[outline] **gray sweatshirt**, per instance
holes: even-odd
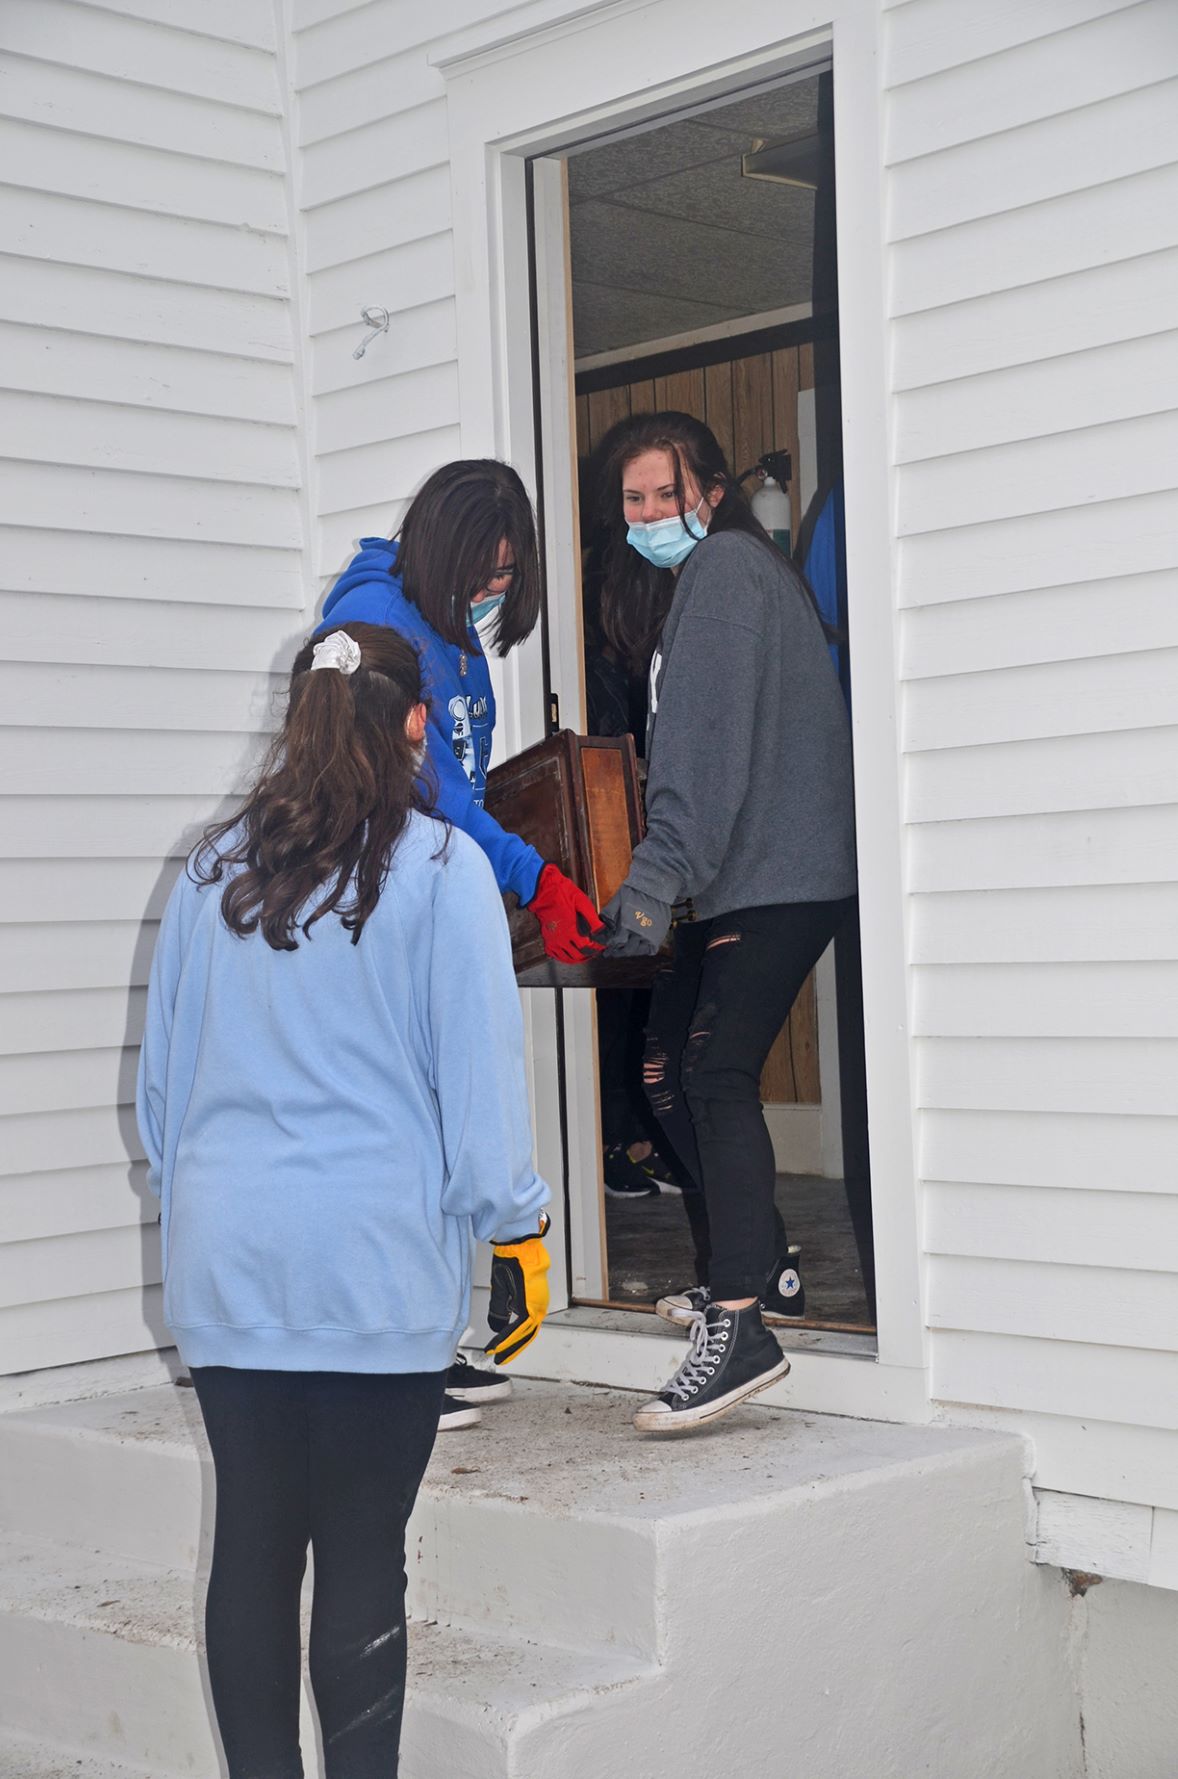
[[[683,567],[661,639],[661,660],[652,677],[654,713],[648,737],[647,836],[635,851],[628,880],[634,888],[672,904],[690,896],[701,919],[752,905],[842,899],[856,889],[850,733],[844,700],[814,606],[788,562],[750,535],[727,530],[703,541]]]

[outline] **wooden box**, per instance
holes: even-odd
[[[565,729],[489,772],[484,806],[505,829],[518,834],[580,886],[599,910],[606,904],[625,880],[633,850],[643,835],[642,805],[633,737],[581,737]],[[537,918],[509,894],[506,898],[517,980],[524,986],[594,987],[646,985],[654,972],[655,960],[592,960],[576,965],[557,964],[545,956]]]

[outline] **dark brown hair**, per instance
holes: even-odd
[[[755,517],[731,473],[714,433],[694,416],[676,410],[636,415],[618,422],[604,437],[595,455],[594,478],[600,524],[606,534],[600,620],[607,640],[635,672],[646,672],[674,597],[675,578],[671,571],[653,566],[628,544],[621,497],[622,475],[628,464],[648,450],[666,450],[674,465],[674,488],[680,516],[685,515],[685,468],[703,493],[711,497],[718,486],[722,493],[709,522],[708,535],[735,529],[756,537],[785,565],[785,561]]]
[[[247,801],[232,817],[210,827],[189,860],[189,873],[199,883],[225,883],[220,905],[225,923],[240,937],[260,931],[274,950],[297,950],[296,927],[308,938],[315,921],[335,912],[356,943],[379,898],[398,842],[414,809],[429,809],[418,785],[417,753],[405,730],[412,709],[423,701],[421,666],[416,650],[396,631],[384,626],[350,622],[339,627],[361,647],[361,665],[349,676],[329,667],[310,672],[314,649],[325,637],[308,639],[294,660],[283,727],[270,747]],[[317,892],[327,889],[301,924],[300,916]]]
[[[492,647],[502,656],[531,633],[539,617],[541,592],[534,517],[525,486],[511,466],[494,459],[456,460],[434,471],[411,502],[399,531],[397,569],[406,598],[415,604],[438,635],[451,644],[478,652],[478,643],[472,643],[470,601],[495,571],[498,545],[505,538],[514,556],[515,575],[490,627]]]

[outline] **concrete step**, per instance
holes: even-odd
[[[204,1680],[198,1583],[191,1574],[40,1540],[12,1540],[0,1565],[0,1718],[22,1751],[49,1736],[59,1751],[55,1756],[40,1743],[47,1774],[87,1771],[68,1762],[117,1759],[109,1779],[137,1773],[167,1779],[217,1779],[221,1772]],[[579,1772],[604,1770],[615,1721],[631,1709],[631,1696],[649,1677],[648,1671],[623,1656],[553,1649],[503,1636],[479,1635],[430,1624],[412,1623],[409,1638],[409,1673],[402,1759],[403,1779],[506,1779],[537,1764],[553,1779],[571,1779]],[[303,1742],[310,1770],[316,1730],[308,1698],[304,1701]],[[557,1746],[572,1738],[586,1766],[560,1766]],[[92,1779],[108,1779],[100,1764]]]
[[[517,1380],[513,1400],[486,1408],[480,1427],[440,1435],[409,1532],[409,1610],[417,1617],[471,1630],[502,1629],[551,1646],[627,1653],[649,1662],[660,1655],[659,1607],[671,1534],[708,1515],[784,1513],[806,1501],[818,1478],[829,1488],[841,1479],[856,1486],[954,1461],[976,1436],[934,1429],[795,1415],[751,1406],[691,1440],[658,1441],[636,1434],[630,1423],[635,1398],[621,1392]],[[212,1474],[198,1408],[192,1390],[169,1385],[0,1415],[0,1527],[25,1537],[71,1542],[179,1571],[207,1562],[212,1520]]]
[[[145,1779],[146,1769],[134,1768],[83,1752],[57,1747],[0,1730],[0,1779]]]

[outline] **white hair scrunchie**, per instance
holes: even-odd
[[[355,672],[361,664],[361,650],[359,644],[342,629],[332,633],[314,647],[310,671],[332,668],[347,676]]]

